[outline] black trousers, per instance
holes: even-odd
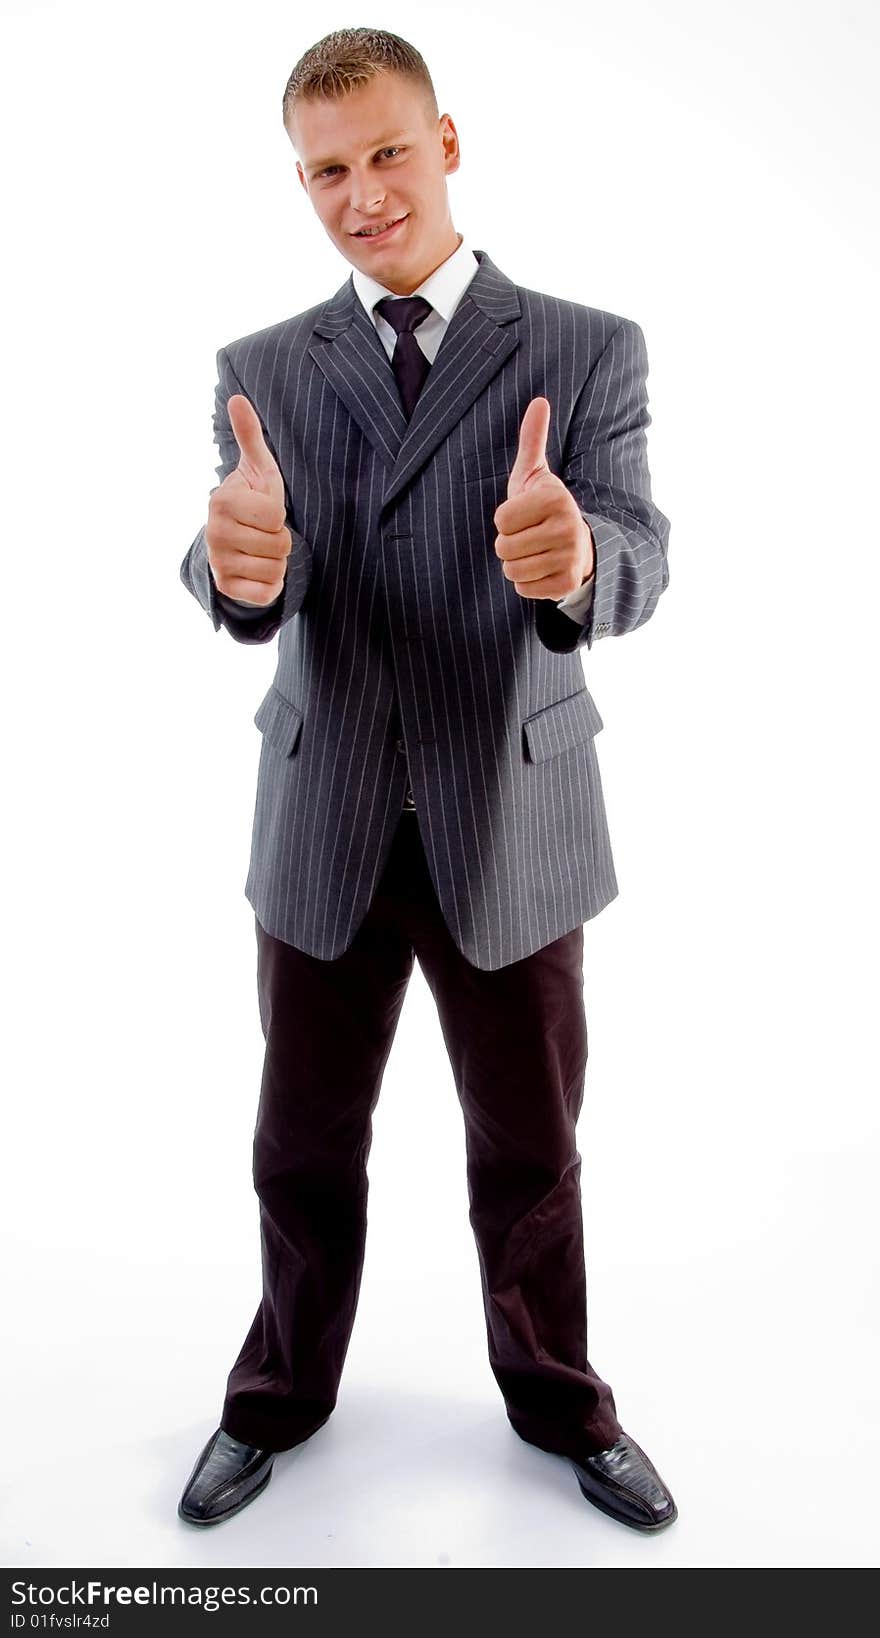
[[[256,922],[260,1015],[266,1046],[253,1155],[253,1181],[261,1205],[262,1301],[229,1376],[220,1425],[233,1437],[265,1449],[283,1451],[307,1439],[333,1412],[356,1312],[365,1248],[371,1118],[416,956],[433,992],[465,1122],[469,1213],[478,1251],[490,1364],[515,1431],[542,1449],[579,1458],[611,1445],[621,1431],[611,1390],[588,1364],[583,1223],[575,1124],[582,1105],[588,1046],[583,1001],[583,926],[498,971],[479,970],[459,952],[442,918],[427,866],[415,813],[404,810],[371,906],[350,948],[332,962],[312,957],[270,935]]]

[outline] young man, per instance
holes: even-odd
[[[283,115],[303,189],[353,274],[328,302],[220,349],[214,427],[222,458],[207,520],[183,560],[180,576],[213,620],[242,643],[280,639],[276,676],[254,719],[263,736],[246,895],[255,912],[260,1010],[266,1049],[254,1148],[254,1182],[260,1201],[264,1296],[229,1376],[220,1424],[201,1453],[178,1506],[181,1517],[202,1526],[231,1516],[268,1484],[276,1454],[304,1441],[332,1414],[351,1333],[363,1266],[371,1117],[415,958],[434,993],[466,1124],[470,1215],[478,1246],[490,1361],[514,1429],[526,1440],[568,1458],[589,1501],[632,1527],[657,1531],[677,1517],[674,1500],[650,1460],[619,1423],[611,1390],[589,1364],[577,1129],[588,1053],[583,1000],[583,924],[617,895],[594,738],[603,723],[584,681],[578,649],[641,626],[667,584],[668,522],[652,503],[646,452],[646,346],[634,321],[517,286],[452,226],[446,179],[461,163],[455,124],[439,110],[423,58],[388,32],[353,28],[330,35],[304,54],[286,86]]]

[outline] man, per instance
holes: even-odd
[[[578,649],[643,624],[667,584],[668,522],[652,503],[645,448],[647,363],[642,332],[631,320],[518,287],[452,227],[446,179],[461,163],[455,123],[439,111],[426,65],[410,44],[387,32],[353,28],[327,36],[300,59],[285,89],[284,118],[302,185],[327,234],[354,271],[329,302],[219,350],[215,425],[222,460],[206,523],[183,560],[180,576],[213,620],[242,643],[280,639],[276,676],[254,719],[263,734],[247,896],[255,912],[260,1013],[267,1046],[253,1152],[263,1260],[263,1298],[230,1374],[220,1424],[200,1455],[178,1505],[181,1517],[203,1526],[233,1515],[268,1483],[276,1454],[306,1440],[333,1412],[356,1309],[363,1262],[371,1115],[415,958],[434,993],[466,1124],[470,1216],[478,1246],[490,1361],[512,1426],[525,1440],[569,1458],[587,1499],[631,1527],[657,1531],[677,1517],[674,1500],[650,1460],[619,1423],[611,1390],[587,1361],[583,1231],[576,1135],[588,1051],[583,1004],[583,924],[618,893],[593,738],[603,722],[584,682]]]

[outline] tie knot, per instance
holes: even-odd
[[[376,308],[398,334],[414,331],[424,320],[433,309],[430,303],[424,297],[415,296],[411,297],[386,297],[376,303]]]

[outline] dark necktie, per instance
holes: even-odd
[[[396,378],[406,416],[410,420],[418,397],[430,368],[429,361],[419,345],[413,332],[434,309],[424,297],[386,297],[375,304],[377,310],[397,333],[391,364]]]
[[[411,418],[412,412],[431,365],[415,338],[414,331],[433,309],[430,303],[422,297],[387,297],[376,303],[376,308],[398,334],[391,361],[407,419]],[[405,811],[415,811],[415,804],[410,780],[408,776],[403,806]],[[403,738],[396,741],[398,751],[403,752],[405,748]]]

